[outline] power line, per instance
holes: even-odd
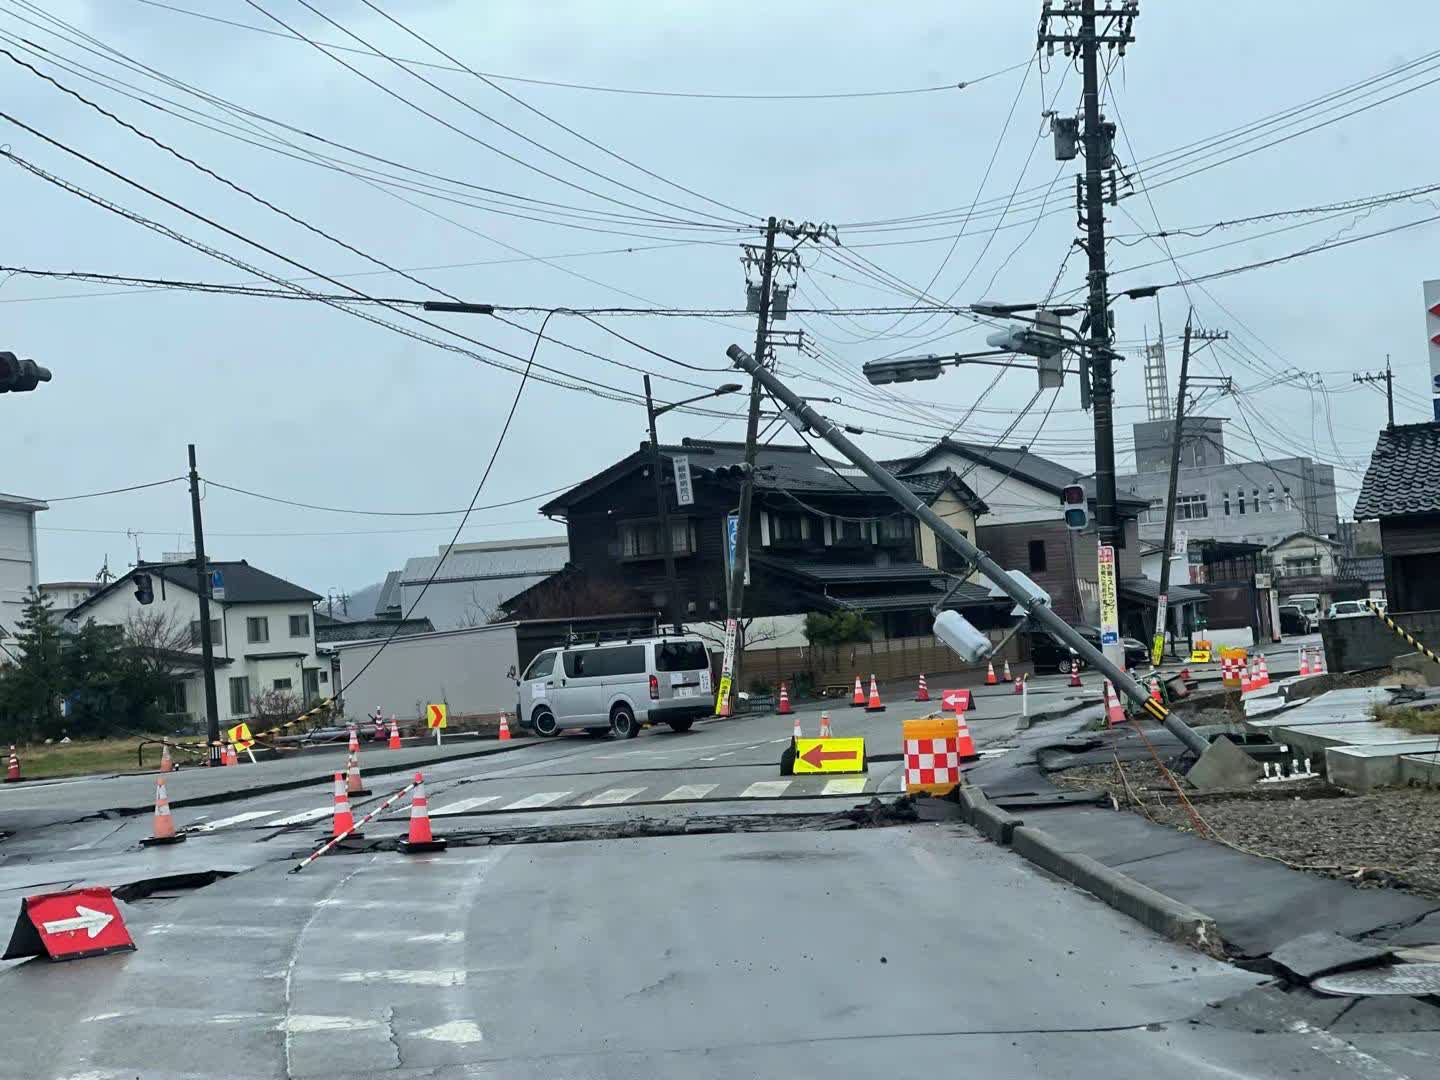
[[[227,491],[266,501],[303,509],[360,516],[387,517],[436,517],[490,510],[529,503],[570,489],[579,481],[573,482],[533,494],[484,506],[472,506],[468,508],[419,511],[376,510],[336,507],[279,497],[205,478],[205,484]]]
[[[77,495],[49,498],[42,500],[48,503],[55,503],[81,500],[159,487],[178,482],[187,480],[187,476],[179,476],[163,480]]]

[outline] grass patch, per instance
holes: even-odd
[[[139,739],[128,737],[94,740],[77,740],[67,744],[41,744],[18,747],[22,777],[28,779],[116,772],[152,771],[158,768],[161,750],[158,743],[143,744],[143,754],[137,758],[137,748],[142,747]],[[172,749],[172,756],[178,764],[189,763],[193,756]]]
[[[1374,706],[1371,713],[1378,722],[1387,726],[1404,730],[1413,734],[1440,735],[1440,709],[1419,709],[1408,706]]]

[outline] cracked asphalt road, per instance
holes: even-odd
[[[327,857],[292,875],[293,856],[326,834],[329,792],[323,785],[238,799],[177,814],[192,838],[170,849],[138,849],[148,818],[91,819],[20,830],[0,847],[0,896],[16,910],[19,896],[72,883],[145,883],[151,893],[124,906],[139,951],[66,964],[9,961],[0,972],[9,1012],[0,1077],[101,1080],[280,1077],[571,1078],[1051,1076],[1421,1076],[1434,1074],[1436,1033],[1329,1029],[1324,1018],[1279,1002],[1251,1027],[1216,1020],[1242,1014],[1229,1004],[1266,992],[1261,977],[1174,946],[951,821],[823,833],[786,827],[787,816],[830,813],[898,790],[897,762],[878,762],[862,785],[826,792],[824,778],[781,784],[775,763],[791,719],[773,716],[700,726],[684,737],[653,731],[632,742],[565,739],[426,769],[437,833],[658,819],[672,824],[729,814],[774,822],[774,830],[466,847],[410,858],[389,850]],[[865,732],[875,754],[898,750],[898,722],[922,707],[893,701],[882,716],[833,711],[838,734]],[[1014,723],[1014,699],[994,692],[970,718],[982,749],[1001,749]],[[217,871],[229,875],[198,890],[159,878]],[[367,827],[368,837],[399,835],[404,821],[395,817]],[[372,782],[377,802],[392,784]]]

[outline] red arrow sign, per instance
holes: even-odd
[[[1440,317],[1440,302],[1428,308],[1428,312],[1432,315]]]
[[[825,751],[817,744],[801,754],[800,758],[813,767],[818,768],[826,761],[853,760],[858,757],[858,752],[854,750],[838,751]]]
[[[54,960],[74,959],[124,950],[134,950],[135,946],[125,926],[124,920],[108,888],[87,888],[24,898],[22,909],[4,958],[37,955],[44,955]]]
[[[970,690],[943,690],[942,695],[942,711],[961,713],[968,711],[970,707]]]

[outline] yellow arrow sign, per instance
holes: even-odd
[[[448,708],[447,704],[437,704],[433,703],[427,705],[427,726],[430,730],[447,728]]]
[[[247,723],[242,722],[227,730],[228,740],[236,746],[237,750],[248,750],[255,742]]]
[[[867,771],[864,743],[864,738],[854,738],[794,739],[796,752],[793,768],[795,775],[815,773],[857,773]]]

